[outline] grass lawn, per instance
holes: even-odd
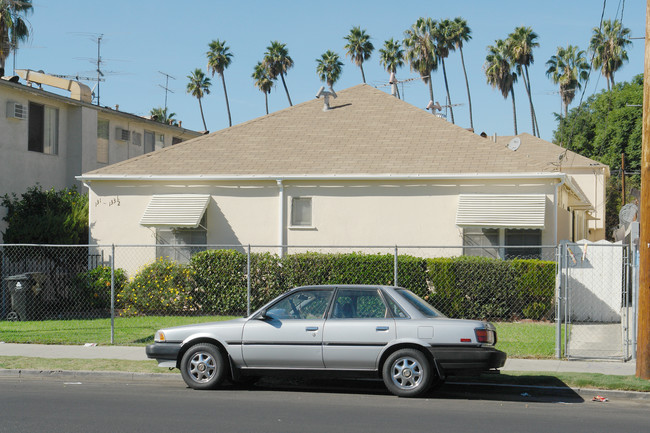
[[[509,358],[553,358],[555,355],[555,338],[556,326],[554,323],[532,322],[496,322],[495,325],[497,329],[497,341],[496,348],[507,353]],[[562,345],[564,340],[564,326],[562,329]]]
[[[0,340],[9,343],[59,344],[74,344],[95,343],[108,346],[111,342],[111,319],[94,319],[92,320],[59,320],[14,322],[0,321]],[[195,316],[189,317],[167,316],[152,316],[148,317],[123,317],[115,318],[115,331],[114,340],[116,345],[138,345],[143,346],[153,342],[154,334],[156,330],[161,328],[180,325],[233,319],[233,316]]]
[[[95,343],[109,346],[111,333],[110,319],[94,319],[92,320],[61,320],[16,322],[0,321],[0,340],[9,343],[71,344]],[[500,322],[495,324],[497,328],[498,341],[496,347],[505,352],[512,358],[553,358],[555,353],[555,325],[551,323],[510,323]],[[152,316],[148,317],[123,317],[115,318],[115,345],[145,345],[153,342],[154,333],[159,328],[195,323],[228,320],[236,317],[231,316],[195,316],[189,317],[167,316]]]

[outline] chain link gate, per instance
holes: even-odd
[[[629,246],[621,244],[613,244],[612,243],[563,243],[559,246],[558,269],[556,355],[561,356],[560,348],[564,346],[564,356],[569,359],[610,359],[629,360],[631,351],[630,340],[630,324],[634,322],[634,312],[630,308],[629,290],[630,277]]]

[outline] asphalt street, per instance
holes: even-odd
[[[459,387],[447,386],[422,399],[404,399],[391,396],[380,383],[359,381],[335,383],[322,381],[305,385],[286,379],[278,382],[262,384],[248,389],[225,388],[220,390],[203,392],[188,389],[180,380],[134,381],[116,379],[88,378],[81,380],[65,380],[55,377],[42,377],[33,379],[2,377],[0,381],[0,432],[32,432],[37,431],[60,432],[208,431],[241,432],[261,431],[268,432],[421,432],[425,431],[482,432],[524,431],[529,432],[567,431],[576,432],[647,431],[649,402],[625,399],[601,403],[585,400],[574,394],[548,396],[536,395],[535,391],[483,392],[465,386]]]

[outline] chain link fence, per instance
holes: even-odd
[[[46,246],[42,245],[0,245],[0,274],[2,285],[0,296],[0,341],[68,344],[85,343],[142,345],[151,341],[157,328],[245,316],[284,292],[296,286],[319,284],[370,284],[397,285],[411,289],[448,317],[490,320],[497,325],[501,347],[512,357],[551,357],[557,355],[557,343],[566,347],[565,330],[556,326],[557,247],[437,247],[317,246],[127,245]]]

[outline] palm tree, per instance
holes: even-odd
[[[231,115],[229,107],[229,104],[224,75],[224,70],[228,68],[232,60],[233,54],[229,52],[230,47],[226,46],[226,41],[221,41],[218,39],[209,43],[209,51],[205,53],[208,59],[207,68],[209,72],[211,72],[214,77],[215,72],[219,74],[222,80],[222,82],[227,109],[229,124],[229,126],[232,126]]]
[[[290,106],[292,106],[291,100],[284,77],[289,69],[295,64],[289,54],[285,44],[281,43],[278,41],[271,41],[271,45],[267,47],[266,53],[262,63],[267,68],[270,79],[275,80],[279,75],[283,84]]]
[[[340,60],[338,54],[330,50],[328,50],[320,56],[321,58],[316,59],[317,65],[316,71],[321,81],[324,82],[332,89],[335,82],[339,79],[342,72],[342,68],[343,64]]]
[[[590,67],[588,60],[587,62],[585,51],[581,50],[576,46],[570,45],[566,47],[557,47],[557,54],[552,56],[546,64],[548,68],[546,74],[555,84],[559,84],[560,88],[560,94],[563,105],[565,119],[568,112],[568,105],[574,100],[576,89],[581,89],[581,83],[587,80]]]
[[[396,74],[397,68],[401,68],[404,64],[404,53],[401,47],[399,40],[396,41],[392,38],[385,41],[383,48],[379,50],[380,56],[380,63],[386,70],[390,74]],[[395,87],[397,91],[397,97],[400,98],[399,89],[395,82]]]
[[[455,49],[454,32],[454,25],[452,21],[448,19],[445,19],[438,22],[435,28],[434,35],[437,54],[442,64],[443,74],[447,96],[447,104],[449,107],[452,125],[455,124],[452,104],[449,90],[445,64],[444,60],[449,56],[449,53]]]
[[[363,62],[369,59],[374,48],[373,44],[370,41],[370,36],[365,33],[365,29],[361,30],[359,26],[351,28],[349,35],[343,38],[349,42],[344,47],[347,51],[346,55],[350,57],[353,62],[360,68],[362,76],[363,83],[366,83],[363,67]]]
[[[508,37],[509,51],[512,59],[517,68],[516,68],[518,75],[522,76],[529,101],[530,106],[533,135],[539,136],[539,130],[532,100],[530,82],[528,70],[528,66],[534,63],[533,49],[539,46],[538,40],[538,35],[533,31],[531,27],[525,27],[521,26],[516,28]]]
[[[417,71],[423,79],[424,83],[429,85],[430,100],[434,102],[434,97],[431,77],[431,73],[438,68],[438,57],[436,51],[433,35],[436,26],[436,22],[430,18],[426,18],[420,17],[411,28],[405,31],[405,38],[403,42],[406,52],[406,58],[409,63],[412,71]],[[431,107],[432,115],[435,109]]]
[[[20,15],[25,15],[33,11],[32,0],[0,0],[0,76],[4,75],[5,65],[6,60],[12,51],[15,53],[18,47],[18,43],[27,40],[29,36],[29,26]]]
[[[210,89],[211,83],[210,78],[205,76],[203,72],[200,68],[196,68],[191,74],[186,77],[190,80],[187,85],[187,92],[198,99],[201,115],[205,131],[207,131],[207,128],[204,117],[201,100],[204,96],[210,93],[209,87]]]
[[[177,113],[168,113],[168,109],[165,107],[155,107],[150,110],[150,115],[154,121],[174,126],[178,126],[178,121],[174,117]]]
[[[269,95],[274,83],[269,77],[268,71],[266,67],[261,63],[263,62],[258,62],[255,67],[253,72],[252,77],[255,81],[255,85],[258,89],[264,93],[265,99],[266,114],[269,115],[268,104],[268,96]]]
[[[468,42],[472,38],[471,34],[471,30],[468,26],[466,21],[461,17],[454,18],[453,42],[460,53],[463,70],[466,84],[469,108],[470,122],[470,126],[473,130],[473,125],[472,106],[467,74],[462,50],[464,42]]]
[[[513,106],[514,134],[518,135],[517,127],[516,110],[514,88],[514,83],[517,79],[517,75],[512,69],[513,66],[509,57],[509,48],[506,41],[500,39],[495,41],[495,45],[487,47],[488,53],[484,67],[485,72],[488,84],[500,90],[505,100],[511,93]]]
[[[594,27],[589,49],[594,53],[593,64],[595,69],[600,68],[601,73],[607,80],[607,84],[608,92],[614,85],[614,73],[629,59],[625,47],[631,43],[629,37],[630,29],[623,27],[620,21],[616,20],[605,20],[602,26],[602,30]]]

